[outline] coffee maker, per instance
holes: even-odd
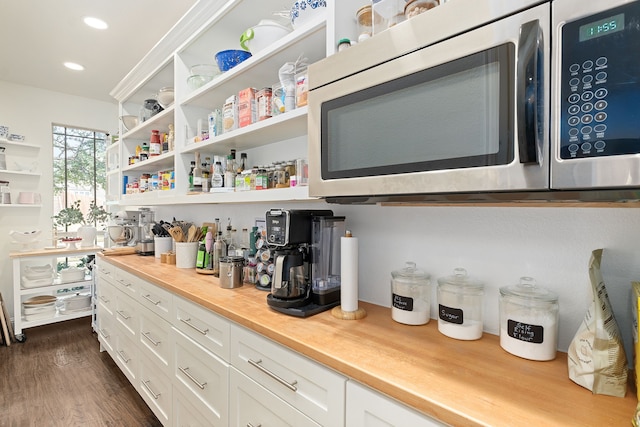
[[[269,249],[273,254],[274,269],[271,284],[271,291],[267,296],[267,303],[274,310],[298,317],[307,317],[332,308],[340,304],[340,238],[339,233],[344,234],[344,217],[333,216],[332,210],[294,210],[272,209],[266,213],[266,239]]]

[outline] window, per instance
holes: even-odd
[[[105,206],[106,169],[105,156],[107,134],[100,131],[76,128],[59,125],[53,125],[53,215],[58,214],[62,208],[70,207],[75,202],[80,201],[80,209],[85,217],[93,200],[97,206]],[[79,224],[69,226],[68,231],[74,231],[78,228]]]

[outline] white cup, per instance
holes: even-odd
[[[176,264],[176,268],[195,268],[196,266],[197,253],[199,242],[175,242]]]
[[[155,258],[161,258],[162,253],[170,252],[173,247],[173,238],[170,236],[154,236],[154,252]]]

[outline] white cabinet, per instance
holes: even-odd
[[[346,425],[349,427],[403,427],[407,426],[418,427],[441,427],[446,425],[436,420],[423,415],[408,407],[350,379],[347,384],[346,407]]]
[[[307,108],[303,106],[276,116],[198,142],[194,140],[200,130],[208,130],[207,117],[214,109],[221,108],[226,99],[244,89],[270,87],[279,81],[278,71],[281,66],[302,57],[310,64],[336,52],[338,39],[345,37],[354,38],[356,33],[355,14],[362,2],[358,0],[327,1],[326,13],[301,26],[240,64],[197,89],[188,88],[187,80],[194,65],[213,63],[216,52],[228,49],[240,49],[239,36],[245,30],[257,24],[262,19],[273,19],[273,13],[282,9],[283,4],[276,0],[256,1],[246,0],[213,1],[196,4],[135,69],[112,91],[112,95],[120,102],[120,115],[138,115],[145,99],[153,98],[161,87],[172,86],[175,92],[175,102],[164,110],[129,131],[121,127],[119,179],[113,178],[113,189],[138,179],[144,172],[150,174],[173,170],[175,189],[132,194],[121,194],[120,203],[126,205],[155,205],[185,203],[233,203],[299,200],[310,200],[307,188],[302,186],[287,188],[229,193],[216,193],[188,195],[188,174],[195,151],[200,151],[202,160],[206,156],[227,155],[230,149],[247,152],[250,165],[270,164],[275,161],[307,157]],[[150,139],[151,129],[167,133],[171,124],[175,131],[175,149],[130,166],[129,157],[135,155],[135,147]],[[149,70],[145,76],[141,70]]]
[[[171,379],[164,371],[161,367],[157,366],[153,359],[146,357],[143,353],[140,356],[138,391],[143,398],[163,425],[170,425],[172,416],[172,383]]]
[[[232,367],[231,371],[230,410],[230,426],[249,426],[256,427],[260,426],[319,427],[320,425],[312,420],[242,373]]]
[[[22,303],[30,298],[41,295],[49,295],[58,298],[80,294],[93,296],[93,289],[94,284],[93,273],[89,270],[83,279],[70,282],[62,282],[57,276],[57,263],[68,263],[69,265],[84,264],[87,256],[93,255],[102,248],[92,247],[77,249],[61,249],[41,250],[26,252],[13,252],[9,254],[12,261],[13,272],[14,310],[14,332],[19,340],[24,338],[23,329],[93,315],[93,297],[89,307],[78,310],[65,310],[58,300],[54,311],[50,314],[28,313],[24,312]],[[30,268],[43,268],[48,265],[53,273],[50,279],[30,279],[25,276],[25,272]]]
[[[241,372],[287,404],[301,412],[322,426],[340,426],[344,424],[345,377],[287,349],[244,328],[233,325],[231,335],[231,364]]]

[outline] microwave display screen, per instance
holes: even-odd
[[[508,130],[513,128],[514,48],[512,44],[505,44],[327,101],[321,107],[321,123],[322,175],[324,179],[333,179],[506,164],[513,160],[512,135]]]
[[[581,42],[602,36],[621,31],[624,29],[624,15],[623,13],[580,26],[579,31],[579,41]]]

